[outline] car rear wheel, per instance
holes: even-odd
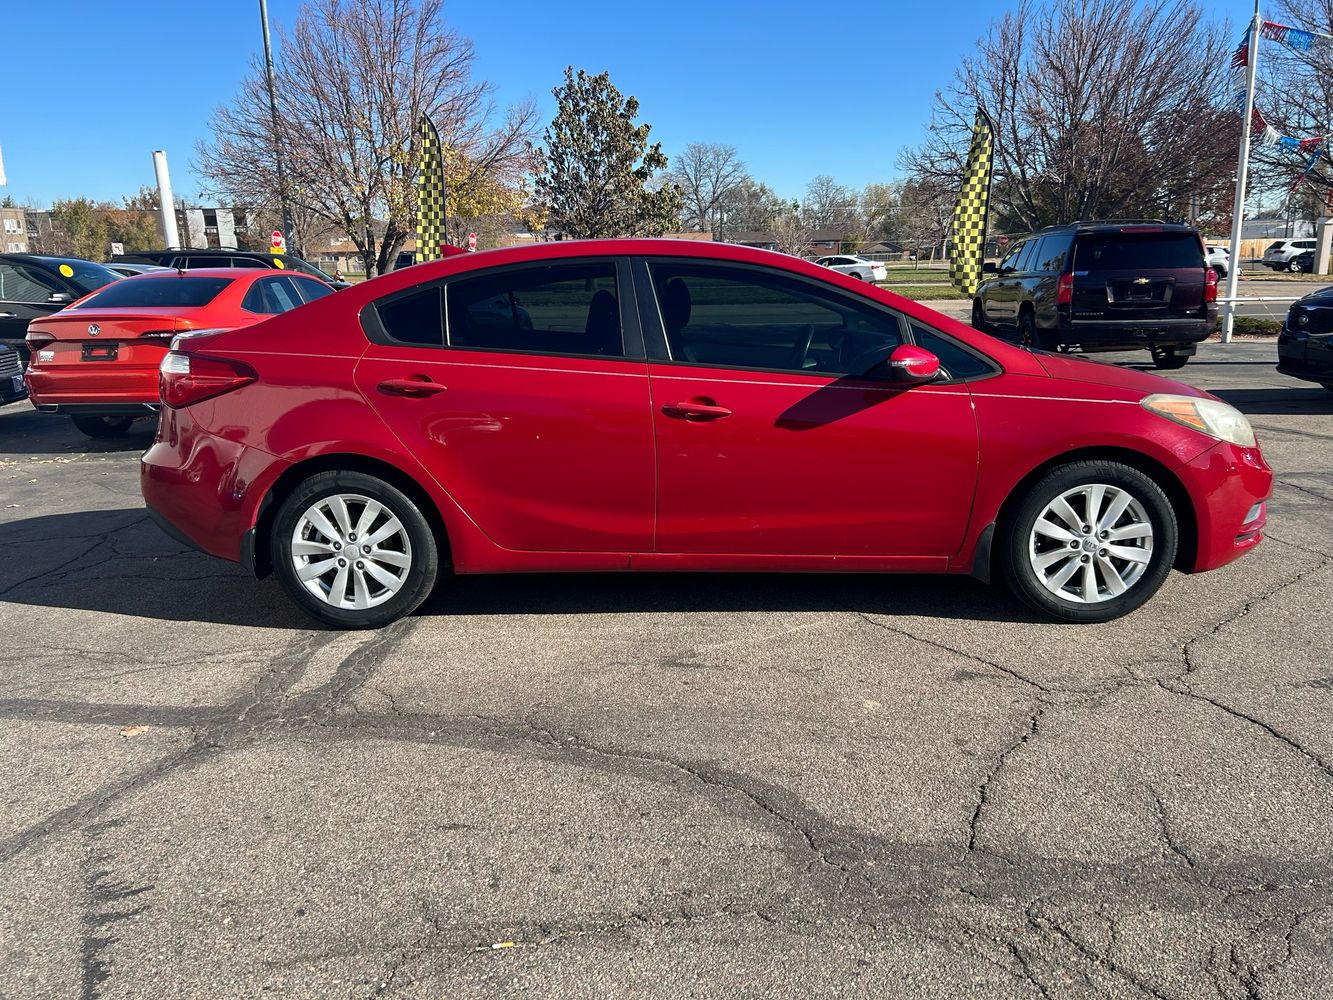
[[[1140,470],[1109,460],[1088,460],[1060,466],[1047,473],[1026,494],[1008,519],[1001,554],[1003,574],[1010,589],[1027,604],[1051,616],[1074,622],[1105,622],[1131,612],[1149,600],[1160,589],[1174,561],[1178,542],[1177,522],[1169,500],[1158,484]]]
[[[1181,353],[1173,348],[1152,348],[1150,351],[1155,368],[1166,370],[1173,370],[1182,368],[1188,362],[1190,355]]]
[[[1035,324],[1034,314],[1029,310],[1024,310],[1020,316],[1017,331],[1017,343],[1021,346],[1027,348],[1037,348],[1041,346],[1038,333]]]
[[[88,436],[96,438],[110,438],[122,436],[127,433],[135,418],[131,416],[99,416],[81,414],[70,416],[77,429]]]
[[[1300,273],[1303,269],[1298,260],[1294,259],[1288,263],[1287,270],[1292,273]]]
[[[287,593],[311,616],[335,627],[350,629],[378,628],[412,612],[429,596],[438,575],[438,547],[430,525],[414,500],[392,485],[368,474],[333,470],[310,477],[283,500],[274,520],[271,541],[274,569]]]

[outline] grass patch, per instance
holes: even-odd
[[[935,284],[911,284],[891,285],[881,284],[876,286],[915,301],[925,301],[964,299],[968,297],[951,284],[939,283]]]
[[[1238,317],[1233,318],[1233,335],[1265,337],[1277,337],[1282,327],[1281,321],[1258,317]]]

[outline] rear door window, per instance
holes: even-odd
[[[1081,271],[1168,269],[1188,268],[1202,269],[1204,265],[1202,249],[1197,236],[1191,233],[1111,233],[1088,233],[1078,240],[1075,253],[1075,267]]]
[[[539,354],[620,357],[624,354],[615,263],[611,261],[580,262],[512,268],[449,281],[446,290],[448,346]]]
[[[301,276],[292,276],[295,285],[299,290],[304,300],[308,302],[321,298],[333,293],[334,289],[320,281]]]
[[[295,308],[304,303],[290,276],[285,275],[272,275],[254,281],[242,302],[242,308],[254,313],[270,315],[277,315]]]

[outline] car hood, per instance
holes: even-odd
[[[1207,398],[1213,398],[1209,394],[1190,385],[1147,372],[1106,363],[1044,352],[1032,352],[1051,378],[1116,387],[1141,398],[1154,393],[1169,393]]]

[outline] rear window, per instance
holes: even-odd
[[[186,277],[172,275],[124,279],[106,287],[101,291],[80,303],[79,308],[144,307],[179,307],[190,308],[204,306],[213,300],[234,279],[219,277]]]
[[[1136,270],[1178,268],[1204,268],[1203,253],[1197,236],[1191,233],[1108,233],[1083,235],[1076,244],[1075,269],[1088,271],[1103,270]]]

